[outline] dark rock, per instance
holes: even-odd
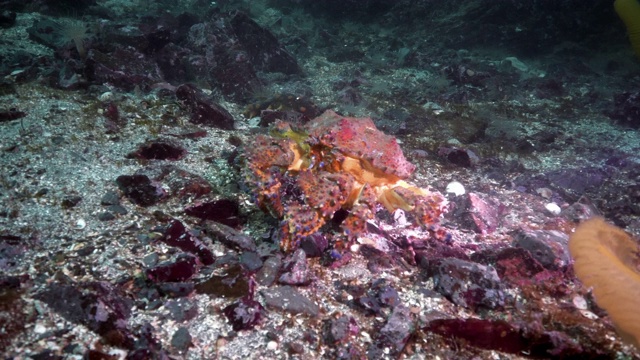
[[[226,270],[224,274],[220,275],[214,274],[207,280],[196,285],[196,291],[202,294],[206,294],[213,297],[237,298],[249,296],[250,292],[249,278],[246,275],[242,267],[238,264],[231,264]]]
[[[192,253],[198,256],[201,262],[205,265],[211,265],[215,261],[215,257],[209,248],[199,239],[194,235],[178,220],[174,220],[169,225],[164,232],[163,236],[160,240],[171,246],[177,247],[184,251]]]
[[[324,339],[326,343],[334,345],[338,343],[345,343],[350,337],[358,334],[359,328],[354,318],[346,315],[340,315],[339,317],[327,320],[325,323],[323,328],[324,332]]]
[[[400,301],[397,291],[391,286],[385,278],[374,281],[363,295],[356,295],[357,299],[356,303],[368,311],[375,314],[382,314],[382,308],[393,307],[399,305]]]
[[[452,164],[463,167],[472,167],[477,165],[480,161],[479,157],[475,153],[470,150],[453,147],[442,147],[438,149],[438,156],[442,157]]]
[[[236,200],[228,199],[220,199],[218,200],[200,203],[190,206],[185,209],[185,213],[190,216],[198,217],[198,218],[206,220],[211,220],[233,227],[243,224],[244,220],[240,214],[240,208],[238,203]]]
[[[1,10],[0,13],[0,28],[8,28],[13,27],[16,23],[16,14],[14,11],[6,10]]]
[[[558,191],[561,194],[565,194],[574,196],[581,196],[590,190],[598,188],[604,183],[608,176],[604,170],[593,167],[577,168],[579,169],[565,168],[552,171],[546,174],[554,190]]]
[[[151,267],[156,265],[158,263],[159,259],[159,255],[156,253],[150,253],[142,258],[142,260],[143,264],[147,267]]]
[[[167,195],[160,184],[152,181],[145,175],[121,175],[115,180],[119,188],[129,200],[137,205],[145,207],[153,205],[162,200]]]
[[[285,260],[284,269],[285,273],[282,274],[279,279],[279,283],[290,285],[306,285],[312,280],[310,271],[306,259],[306,253],[301,249],[297,249],[289,258]]]
[[[124,215],[128,214],[128,210],[124,207],[121,205],[111,205],[106,208],[107,210],[108,211],[114,214],[120,215]]]
[[[266,286],[270,286],[276,279],[281,267],[282,263],[281,257],[278,255],[273,255],[266,259],[262,267],[256,274],[256,281],[259,285]]]
[[[265,310],[259,302],[248,298],[243,298],[229,305],[223,309],[223,312],[231,324],[234,331],[247,330],[253,329],[265,315]]]
[[[290,286],[277,286],[275,287],[264,290],[260,293],[264,296],[266,305],[270,307],[294,314],[305,314],[313,317],[318,316],[320,310],[318,305],[302,294],[295,288]]]
[[[119,196],[116,192],[110,191],[103,195],[101,199],[100,204],[105,206],[110,205],[117,205],[121,202]]]
[[[506,248],[501,250],[497,253],[494,261],[496,270],[501,279],[503,279],[519,286],[522,286],[530,282],[534,277],[537,274],[544,271],[544,267],[537,261],[533,257],[529,251],[519,247],[517,248]]]
[[[171,339],[171,346],[180,352],[186,352],[192,344],[192,338],[187,328],[185,327],[180,327],[173,335]]]
[[[19,119],[26,116],[27,114],[26,112],[20,111],[14,108],[10,108],[12,109],[4,110],[5,109],[0,109],[0,123],[14,120]]]
[[[109,53],[104,53],[94,49],[89,50],[85,63],[85,70],[87,77],[91,82],[101,84],[108,83],[127,91],[131,91],[137,87],[144,91],[150,89],[153,84],[163,82],[163,77],[156,63],[145,55],[132,47],[125,47],[116,45],[114,50]]]
[[[595,204],[594,204],[586,197],[582,195],[578,201],[572,204],[568,207],[562,210],[562,215],[571,221],[578,223],[591,218],[595,216],[601,216],[601,214],[598,210]]]
[[[444,258],[432,262],[430,266],[430,273],[434,278],[435,286],[435,290],[442,294],[455,304],[469,308],[475,309],[479,307],[483,307],[493,309],[502,307],[504,304],[504,296],[503,287],[495,269],[490,266],[486,266],[473,262],[452,258]]]
[[[74,207],[82,201],[82,197],[77,195],[70,195],[64,197],[61,202],[61,207],[65,209],[73,208]]]
[[[525,353],[531,358],[586,358],[596,353],[587,354],[576,341],[566,334],[555,331],[545,331],[532,325],[530,328],[520,328],[501,320],[471,319],[438,319],[430,321],[424,329],[438,334],[452,341],[466,341],[470,346],[514,354],[521,354]],[[597,358],[606,356],[600,354]]]
[[[458,220],[463,228],[472,230],[477,233],[485,235],[494,232],[500,222],[500,218],[504,208],[504,206],[493,199],[476,193],[469,193],[464,196],[459,196],[453,199],[455,206],[452,212],[447,217]]]
[[[246,102],[261,86],[257,76],[251,65],[248,61],[236,60],[245,58],[246,56],[240,52],[235,54],[233,53],[229,54],[224,62],[221,62],[219,67],[213,68],[212,75],[216,82],[220,87],[221,92],[227,97],[233,101],[240,102]]]
[[[103,337],[103,341],[114,346],[130,349],[133,347],[133,339],[127,326],[132,306],[131,302],[122,296],[116,288],[105,282],[94,282],[69,285],[57,282],[50,284],[41,292],[34,297],[44,302],[53,310],[70,322],[84,325]]]
[[[169,188],[172,194],[177,196],[184,200],[192,198],[198,198],[210,193],[212,189],[210,184],[201,176],[181,169],[172,165],[164,165],[162,168],[162,174],[155,180],[159,181],[162,180]]]
[[[262,27],[244,13],[240,12],[236,12],[230,20],[230,24],[240,43],[247,52],[250,61],[257,70],[265,72],[278,72],[286,74],[302,75],[302,71],[294,57],[285,50],[279,43],[276,37],[266,29]]]
[[[97,214],[97,219],[101,221],[110,221],[115,219],[116,217],[113,213],[109,212],[101,212]]]
[[[146,270],[147,277],[155,282],[180,282],[191,278],[196,273],[198,268],[196,259],[194,256],[186,254],[182,254],[174,262],[168,262]]]
[[[188,71],[188,60],[192,54],[190,50],[177,45],[173,43],[169,43],[161,49],[156,55],[158,65],[165,76],[165,79],[173,84],[180,84],[195,80]]]
[[[410,337],[415,332],[415,316],[411,312],[409,308],[403,305],[399,305],[394,308],[393,311],[385,324],[379,331],[375,344],[371,345],[380,348],[390,347],[390,355],[396,356],[401,353]]]
[[[20,277],[10,276],[0,276],[0,327],[2,330],[2,336],[0,336],[0,352],[4,352],[9,346],[14,338],[24,331],[29,321],[27,314],[27,303],[22,297],[23,290],[21,288],[22,281]]]
[[[300,242],[299,248],[301,248],[305,252],[308,257],[317,257],[321,256],[324,251],[329,247],[329,242],[325,235],[319,232],[312,235],[303,238]]]
[[[139,146],[137,150],[127,155],[127,158],[135,158],[149,160],[169,160],[176,161],[182,159],[187,154],[187,150],[179,144],[174,141],[163,139],[156,140],[153,140]]]
[[[571,258],[568,249],[568,235],[558,231],[552,230],[521,230],[515,237],[513,244],[514,247],[522,248],[528,250],[531,254],[541,265],[550,270],[557,270],[565,268],[570,264]]]
[[[195,289],[195,284],[191,282],[168,282],[164,283],[157,283],[156,287],[158,291],[161,295],[169,297],[174,298],[184,297],[190,295]]]
[[[184,106],[188,108],[191,114],[190,121],[193,123],[222,129],[231,130],[234,128],[234,120],[232,116],[226,109],[210,100],[203,92],[194,85],[188,84],[182,84],[176,90],[176,95],[178,99]]]
[[[430,321],[425,330],[439,334],[446,338],[463,339],[469,342],[472,346],[509,353],[519,353],[526,352],[528,342],[518,329],[514,327],[505,321],[499,320],[472,319],[438,319]]]
[[[247,251],[256,251],[257,249],[254,239],[249,236],[226,225],[212,221],[206,221],[204,228],[205,233],[215,240],[219,241],[229,247],[236,249]]]
[[[640,92],[626,92],[614,95],[614,109],[608,114],[610,118],[617,120],[624,125],[636,128],[640,127]]]
[[[198,308],[196,303],[192,300],[184,298],[177,299],[173,299],[167,300],[164,304],[164,308],[168,310],[171,319],[178,322],[182,322],[191,320],[197,316],[198,312]]]
[[[250,272],[254,272],[258,270],[263,266],[263,262],[259,254],[255,252],[249,251],[244,251],[240,256],[240,263],[246,270]]]
[[[127,122],[127,118],[120,116],[118,105],[114,102],[107,102],[102,105],[103,114],[102,114],[105,119],[104,125],[107,133],[114,134],[118,133],[126,126]],[[69,89],[69,84],[65,88]]]

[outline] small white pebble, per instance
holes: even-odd
[[[278,343],[275,341],[269,341],[267,345],[267,349],[273,351],[277,349],[278,347]]]
[[[79,230],[81,230],[85,228],[86,226],[86,221],[83,219],[78,219],[76,222],[75,228]]]
[[[47,330],[47,329],[44,325],[40,324],[36,324],[33,331],[37,334],[42,334],[46,332]]]
[[[561,213],[562,209],[554,202],[550,203],[547,203],[545,206],[546,210],[552,214],[553,215],[558,215]]]
[[[550,199],[553,194],[553,192],[552,190],[548,188],[543,187],[541,188],[536,189],[536,193],[537,193],[541,196],[546,199]]]
[[[572,301],[575,307],[582,310],[586,310],[588,307],[587,302],[585,298],[581,296],[577,296],[573,297]]]
[[[448,184],[446,188],[446,193],[451,193],[455,195],[455,196],[459,196],[465,194],[466,191],[464,187],[460,182],[454,181]]]
[[[591,320],[595,320],[599,318],[597,315],[590,311],[586,310],[579,310],[582,315],[587,318]]]

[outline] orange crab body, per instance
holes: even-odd
[[[281,246],[286,252],[295,249],[300,239],[315,233],[342,208],[349,212],[341,226],[350,241],[365,231],[366,222],[374,217],[376,204],[382,204],[389,211],[402,209],[413,214],[417,222],[424,227],[436,224],[446,205],[446,201],[441,194],[417,187],[405,181],[416,168],[407,161],[395,138],[378,130],[370,118],[358,118],[344,117],[332,111],[327,111],[299,129],[293,129],[289,123],[277,122],[272,129],[271,135],[258,135],[253,144],[245,149],[246,164],[245,168],[246,182],[254,194],[258,205],[282,221],[282,239]]]

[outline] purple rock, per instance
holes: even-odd
[[[311,276],[306,259],[306,253],[301,249],[297,249],[285,262],[284,268],[286,272],[281,275],[279,279],[279,283],[290,285],[307,285],[311,280]]]
[[[185,209],[185,213],[188,215],[200,218],[206,220],[211,220],[233,227],[240,225],[245,221],[240,214],[240,210],[238,202],[236,200],[226,199],[220,199],[218,200],[200,203],[190,206]]]
[[[375,344],[371,345],[380,348],[389,347],[391,355],[398,355],[404,348],[407,342],[415,330],[415,317],[408,307],[400,305],[393,309],[393,311],[385,324],[379,331]]]
[[[207,280],[196,285],[196,291],[214,297],[239,298],[249,296],[251,293],[251,288],[248,277],[241,266],[238,264],[232,264],[226,269],[224,273],[219,275],[215,274],[213,275]]]
[[[272,288],[266,289],[261,292],[265,299],[267,306],[294,314],[305,314],[313,317],[318,316],[320,309],[318,305],[302,294],[292,286],[277,286]]]
[[[262,27],[254,21],[246,14],[241,12],[236,12],[229,22],[240,43],[246,51],[250,62],[258,70],[266,72],[276,72],[294,75],[301,75],[302,71],[295,59],[284,47],[280,45],[276,37],[266,29]]]
[[[254,239],[247,235],[226,225],[212,221],[206,221],[204,229],[205,233],[214,239],[221,242],[227,246],[236,249],[248,251],[256,251],[257,249]]]
[[[325,322],[324,329],[324,338],[326,343],[334,345],[338,343],[344,342],[350,338],[348,337],[357,335],[359,328],[354,318],[346,315],[342,315],[334,319],[330,319]]]
[[[571,258],[568,249],[568,235],[558,231],[552,230],[521,230],[515,237],[513,244],[514,247],[521,248],[528,250],[535,259],[544,267],[551,270],[557,270],[562,269],[569,265]]]
[[[234,120],[232,116],[226,109],[210,100],[202,91],[193,85],[189,84],[182,84],[176,90],[176,95],[179,101],[190,110],[191,114],[190,121],[193,123],[213,127],[230,130],[234,129]]]
[[[147,160],[169,160],[176,161],[182,159],[187,153],[185,148],[173,141],[165,139],[160,139],[158,140],[153,140],[139,146],[137,150],[127,155],[127,158],[135,158]]]
[[[34,297],[48,304],[51,309],[69,321],[75,323],[82,324],[103,337],[106,342],[112,345],[129,349],[133,348],[133,338],[127,326],[132,306],[131,302],[121,295],[119,290],[105,282],[92,282],[68,285],[60,283],[52,283]]]
[[[260,321],[265,314],[265,310],[259,302],[248,298],[243,298],[224,308],[223,312],[231,324],[234,331],[247,330],[253,329]]]
[[[204,265],[210,265],[214,263],[215,257],[209,248],[199,239],[190,232],[187,229],[179,220],[173,220],[165,231],[162,238],[160,240],[171,246],[177,247],[184,251],[192,253],[198,256]]]
[[[155,282],[181,282],[191,278],[197,271],[197,261],[195,257],[191,255],[183,254],[176,259],[175,261],[162,264],[152,268],[147,269],[146,273],[149,278],[150,279]]]
[[[480,161],[479,157],[475,153],[470,150],[453,147],[441,147],[438,151],[438,155],[446,160],[451,163],[463,167],[471,167],[477,165]]]
[[[137,205],[145,207],[153,205],[162,200],[166,195],[166,193],[160,184],[152,181],[145,175],[121,175],[116,180],[117,185],[124,194],[129,200]]]
[[[262,267],[256,274],[256,282],[263,286],[270,286],[276,279],[281,267],[282,263],[281,257],[277,254],[266,259]]]
[[[433,261],[430,264],[430,272],[434,278],[435,284],[435,290],[448,298],[449,300],[458,305],[474,309],[481,307],[493,309],[502,307],[504,304],[504,297],[503,286],[494,268],[469,261],[462,260],[454,258],[446,258]]]
[[[139,52],[134,48],[115,45],[115,49],[109,53],[104,53],[94,49],[89,50],[85,64],[85,69],[87,77],[91,82],[95,83],[104,84],[108,83],[125,90],[130,91],[137,87],[145,90],[149,89],[152,85],[163,81],[162,75],[156,63],[145,55]]]

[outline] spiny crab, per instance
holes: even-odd
[[[246,183],[254,194],[258,205],[282,221],[281,248],[285,251],[294,250],[302,239],[315,233],[341,209],[347,210],[348,214],[341,224],[349,242],[334,246],[341,247],[364,233],[367,221],[373,218],[378,202],[391,212],[400,209],[412,213],[418,224],[427,227],[436,225],[446,206],[446,201],[440,193],[420,188],[406,181],[416,167],[407,161],[395,138],[378,130],[370,118],[355,118],[342,116],[328,109],[321,115],[302,126],[296,127],[278,120],[272,127],[269,135],[257,135],[254,142],[247,146],[244,153]]]

